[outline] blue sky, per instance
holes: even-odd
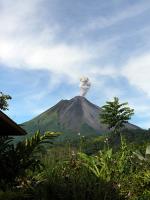
[[[10,102],[10,109],[6,113],[17,122],[21,123],[32,118],[55,104],[62,99],[69,99],[79,94],[79,78],[82,76],[89,76],[92,86],[87,96],[88,99],[97,105],[102,106],[106,100],[110,100],[115,96],[119,97],[121,101],[128,101],[130,106],[136,110],[132,122],[144,128],[150,128],[150,38],[150,2],[146,0],[112,0],[108,1],[104,0],[75,0],[28,0],[24,1],[20,0],[0,0],[0,90],[11,95],[13,99]]]

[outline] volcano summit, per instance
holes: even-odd
[[[80,96],[76,96],[70,100],[62,100],[59,102],[54,106],[44,112],[31,120],[26,122],[22,124],[23,128],[29,133],[33,133],[38,130],[42,131],[40,132],[51,131],[69,133],[76,133],[80,132],[80,133],[85,135],[94,134],[101,134],[107,131],[108,131],[107,126],[101,123],[100,121],[100,117],[99,116],[101,112],[101,108],[95,105],[89,101],[84,97]],[[128,123],[125,127],[129,129],[137,129],[138,127],[132,124]]]

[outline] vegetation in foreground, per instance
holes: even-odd
[[[39,200],[60,199],[91,200],[103,199],[108,200],[126,199],[133,200],[150,199],[150,145],[146,148],[142,145],[136,152],[135,147],[127,144],[125,140],[121,137],[121,146],[115,151],[109,147],[109,138],[103,136],[105,147],[93,155],[84,154],[84,143],[81,142],[78,148],[72,147],[69,143],[61,147],[52,147],[47,149],[38,142],[35,146],[35,140],[31,139],[29,143],[24,143],[27,148],[24,152],[18,154],[17,152],[19,147],[16,146],[13,150],[8,145],[12,145],[8,140],[2,141],[8,148],[0,152],[1,160],[0,170],[1,174],[0,186],[1,190],[0,195],[0,199],[5,200],[20,200],[24,199]],[[29,148],[33,150],[26,150]],[[82,141],[82,136],[80,138]]]
[[[57,146],[52,144],[53,138],[57,136],[57,134],[51,133],[46,133],[42,135],[38,132],[30,138],[15,145],[12,143],[12,139],[5,137],[0,137],[0,158],[1,162],[0,169],[0,200],[58,200],[120,200],[146,200],[150,199],[150,147],[147,141],[142,143],[130,143],[122,136],[121,131],[123,124],[120,120],[128,120],[133,112],[133,110],[126,109],[124,110],[129,111],[126,119],[122,115],[122,106],[126,106],[126,104],[120,105],[118,100],[115,109],[117,108],[117,112],[115,112],[118,117],[117,121],[114,114],[111,121],[107,116],[108,113],[114,112],[114,109],[104,109],[105,117],[105,122],[113,128],[112,133],[106,136],[101,136],[97,138],[91,138],[90,142],[80,135],[78,135],[80,141],[75,145],[70,143],[69,141],[62,145]],[[95,151],[91,148],[96,144],[100,144]],[[112,127],[109,123],[109,120],[113,123]],[[88,153],[88,148],[90,149],[90,153]]]

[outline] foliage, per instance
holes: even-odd
[[[41,163],[39,158],[36,156],[36,151],[42,144],[47,143],[52,143],[51,139],[52,139],[58,135],[59,134],[51,133],[46,133],[43,135],[40,134],[40,132],[36,132],[32,137],[27,139],[24,141],[18,143],[18,144],[14,145],[12,142],[13,139],[8,137],[0,137],[0,158],[1,162],[0,169],[0,188],[3,190],[6,184],[10,185],[14,185],[23,180],[23,177],[26,177],[26,173],[28,169],[33,171],[38,170],[42,167],[42,163]]]
[[[8,110],[8,102],[7,101],[11,99],[12,99],[10,95],[7,95],[1,92],[0,93],[0,109],[3,110]]]
[[[86,154],[80,153],[80,157],[83,161],[85,167],[89,168],[96,176],[103,179],[104,180],[108,181],[112,180],[112,179],[115,173],[116,178],[118,175],[118,177],[122,175],[122,173],[128,173],[129,171],[127,168],[128,165],[130,152],[127,148],[125,141],[122,138],[121,143],[121,145],[119,153],[118,152],[114,154],[112,148],[104,149],[103,151],[99,151],[97,155],[95,156],[87,156]],[[116,164],[117,162],[116,168],[112,168],[113,165]]]
[[[122,199],[138,200],[139,199],[146,199],[146,200],[150,198],[150,192],[149,188],[150,184],[150,171],[149,169],[150,165],[146,164],[145,162],[141,162],[141,156],[138,163],[137,161],[134,155],[135,155],[131,148],[128,146],[123,138],[121,138],[121,146],[119,151],[113,153],[112,149],[106,149],[103,151],[98,153],[98,155],[94,156],[88,156],[85,154],[80,154],[80,156],[82,160],[83,165],[91,171],[97,177],[104,180],[113,182],[114,186],[119,193]],[[148,147],[146,152],[150,153],[149,152],[149,148]]]
[[[6,192],[1,193],[2,197],[7,196],[2,199],[8,199],[12,200],[9,193],[12,193],[12,197],[16,195],[16,199],[24,200],[25,199],[38,200],[59,199],[63,200],[67,199],[78,200],[78,199],[85,200],[95,200],[99,199],[106,200],[146,200],[150,199],[150,168],[148,155],[145,155],[145,152],[149,154],[149,146],[147,150],[143,150],[143,146],[138,146],[139,151],[143,156],[144,160],[139,159],[135,151],[136,147],[127,143],[125,139],[121,136],[121,144],[119,148],[114,150],[113,146],[110,147],[109,141],[107,137],[97,138],[91,138],[91,144],[99,141],[104,141],[106,145],[101,146],[101,150],[90,155],[83,153],[84,148],[79,146],[73,146],[67,142],[64,146],[53,146],[52,148],[48,148],[45,152],[42,149],[36,146],[35,143],[41,144],[40,139],[41,136],[38,132],[32,139],[28,139],[21,144],[26,148],[17,147],[21,149],[18,154],[29,152],[20,166],[27,169],[24,170],[15,177],[15,184],[6,186],[5,187]],[[32,159],[33,166],[34,164],[33,159],[41,161],[39,163],[42,170],[39,170],[38,163],[37,163],[36,167],[28,165]],[[3,152],[7,152],[10,147],[7,146],[12,144],[8,142],[9,144],[3,146],[7,147]],[[5,177],[8,172],[10,173],[7,168],[7,173],[5,170]],[[42,136],[42,140],[46,136]],[[85,140],[89,145],[89,141]],[[42,157],[40,153],[42,151]],[[16,151],[17,146],[15,148]]]
[[[116,97],[115,96],[113,101],[108,101],[107,100],[106,105],[105,104],[102,108],[102,114],[101,112],[100,116],[102,123],[107,124],[109,129],[114,128],[114,132],[117,133],[118,133],[120,129],[124,127],[125,123],[129,122],[128,121],[134,113],[134,110],[129,108],[128,105],[128,103],[120,103],[118,98]]]
[[[38,181],[38,184],[36,188],[35,186],[35,190],[34,194],[35,198],[40,198],[45,200],[52,199],[66,199],[79,200],[77,199],[86,200],[93,200],[102,199],[111,200],[112,198],[117,200],[119,197],[117,194],[116,190],[114,190],[113,185],[109,182],[104,181],[106,180],[99,179],[89,170],[82,165],[82,159],[74,152],[72,152],[72,154],[67,160],[63,159],[59,160],[52,168],[52,159],[50,159],[48,154],[46,161],[50,160],[50,161],[46,166],[45,170],[43,171],[34,178]]]
[[[121,137],[121,145],[119,150],[114,152],[112,148],[109,148],[109,144],[104,147],[104,149],[99,152],[95,155],[88,155],[78,150],[82,148],[76,149],[71,149],[71,146],[66,146],[66,150],[64,147],[59,148],[59,147],[51,149],[42,159],[42,161],[45,167],[40,173],[33,174],[34,179],[37,184],[33,188],[32,192],[35,199],[69,199],[78,200],[76,199],[86,200],[90,199],[91,200],[103,199],[107,200],[127,199],[132,200],[145,199],[149,199],[150,195],[149,191],[150,177],[150,171],[148,165],[138,163],[134,154],[131,147],[127,145],[126,141]],[[82,189],[82,193],[80,192]]]

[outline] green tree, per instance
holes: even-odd
[[[8,110],[8,102],[7,101],[11,99],[12,99],[10,95],[7,95],[1,92],[0,93],[0,110]]]
[[[114,97],[113,101],[107,101],[105,105],[102,107],[102,111],[100,115],[101,122],[105,124],[107,124],[109,129],[113,128],[113,132],[116,134],[117,134],[121,131],[119,130],[122,129],[128,121],[129,119],[130,121],[131,117],[134,113],[134,109],[132,109],[129,107],[127,102],[125,103],[121,103],[119,102],[119,98],[115,97]]]

